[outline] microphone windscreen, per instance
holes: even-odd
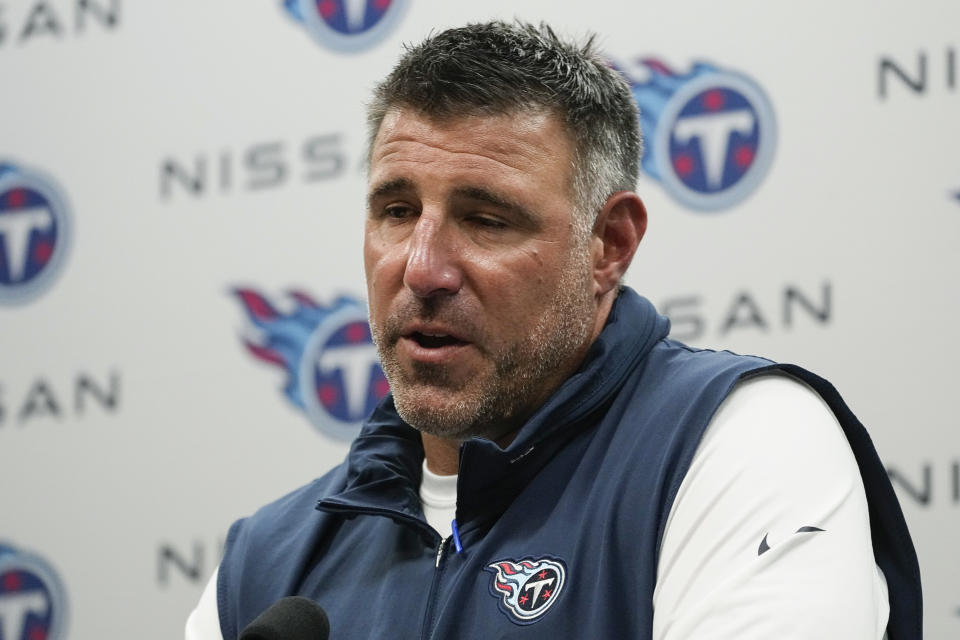
[[[311,600],[300,596],[290,596],[277,601],[257,617],[242,631],[239,640],[328,640],[330,628],[327,615],[321,607]]]

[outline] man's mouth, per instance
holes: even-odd
[[[452,335],[441,333],[414,331],[407,336],[414,341],[420,346],[427,349],[436,349],[451,346],[455,346],[467,344],[466,342]]]

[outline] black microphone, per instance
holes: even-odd
[[[269,607],[257,617],[241,632],[239,640],[328,640],[330,628],[328,616],[320,606],[308,598],[297,596],[290,596],[281,599]]]

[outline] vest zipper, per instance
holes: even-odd
[[[439,566],[442,555],[443,548],[446,541],[447,540],[442,538],[438,546],[435,565],[435,568],[439,568]]]
[[[435,563],[435,571],[429,592],[427,605],[425,609],[421,637],[424,640],[431,638],[435,621],[433,619],[436,600],[436,596],[442,573],[441,562],[443,558],[444,547],[450,539],[449,537],[441,540],[438,546]]]

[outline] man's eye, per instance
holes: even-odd
[[[472,216],[469,220],[477,226],[488,229],[502,229],[507,227],[507,225],[502,219],[486,216]]]
[[[413,216],[413,211],[410,207],[401,205],[392,205],[384,208],[384,217],[400,220]]]

